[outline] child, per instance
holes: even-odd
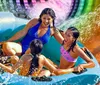
[[[72,27],[68,28],[66,32],[65,33],[64,35],[63,33],[64,40],[62,45],[60,49],[61,55],[59,68],[62,69],[66,69],[74,67],[74,65],[78,57],[79,56],[83,58],[87,63],[86,64],[82,64],[76,67],[74,71],[78,71],[79,72],[83,70],[85,69],[83,68],[91,68],[95,66],[94,62],[88,57],[85,53],[76,43],[77,39],[79,36],[79,32],[75,27]]]
[[[40,40],[36,39],[34,39],[30,44],[30,49],[31,53],[29,54],[24,54],[20,59],[15,65],[9,67],[1,63],[0,62],[0,67],[4,70],[8,72],[13,73],[19,68],[20,68],[20,73],[18,74],[25,76],[30,76],[28,75],[41,77],[43,76],[47,76],[46,77],[51,75],[51,73],[53,73],[57,75],[68,73],[73,72],[74,70],[74,68],[64,69],[59,69],[55,68],[47,58],[44,58],[46,57],[40,54],[42,50],[43,46],[42,42]],[[44,70],[43,68],[44,66],[50,70]]]

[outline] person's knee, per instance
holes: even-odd
[[[4,52],[8,51],[9,45],[9,43],[8,42],[4,42],[2,46],[3,52]]]
[[[4,42],[3,45],[2,49],[3,49],[4,54],[8,56],[11,56],[16,54],[16,51],[12,48],[12,44],[9,42]]]
[[[6,50],[10,48],[11,48],[11,46],[9,42],[4,42],[2,46],[3,49]]]
[[[1,45],[0,51],[1,50],[0,52],[2,52],[2,55],[5,55],[7,51],[8,42],[7,44],[7,42],[3,42]]]

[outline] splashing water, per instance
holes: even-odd
[[[100,54],[100,6],[99,6],[93,11],[95,12],[91,12],[87,14],[82,15],[79,17],[78,17],[65,21],[61,26],[57,27],[63,30],[67,30],[65,29],[71,26],[74,26],[78,28],[80,32],[80,34],[79,41],[83,43],[96,57],[99,62],[100,62],[99,56],[100,56],[99,52]]]
[[[0,72],[0,85],[31,85],[30,80],[31,82],[31,78],[29,77],[19,76],[19,75],[15,73],[14,74],[6,73],[6,72],[2,74]],[[27,80],[27,84],[26,82]],[[35,85],[35,81],[34,84]],[[23,82],[23,80],[24,80],[24,81]]]
[[[32,18],[37,17],[38,18],[41,12],[41,10],[43,10],[45,8],[52,8],[54,10],[57,17],[56,18],[56,22],[55,20],[56,26],[61,25],[61,23],[63,23],[66,19],[67,16],[68,18],[69,13],[72,8],[72,5],[73,1],[71,0],[67,1],[69,0],[62,1],[64,0],[60,1],[62,0],[50,0],[47,2],[44,3],[46,4],[42,3],[38,3],[34,4],[34,5],[31,9],[30,7],[29,13],[29,17]],[[37,10],[38,10],[38,11],[37,12]]]
[[[81,28],[79,29],[81,34],[81,35],[79,39],[90,51],[94,54],[99,62],[100,62],[99,56],[100,54],[100,15],[99,17],[100,13],[100,6],[98,6],[95,11],[90,13],[87,15],[85,15],[85,19],[81,19],[83,20],[79,23],[75,24],[76,27]]]

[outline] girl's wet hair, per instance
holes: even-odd
[[[29,71],[27,75],[32,75],[32,73],[36,70],[34,69],[38,68],[39,64],[38,63],[39,59],[38,61],[39,57],[38,59],[40,52],[41,54],[42,48],[43,50],[43,45],[41,41],[42,40],[36,39],[35,39],[30,43],[30,48],[32,56],[33,54],[32,59]]]
[[[66,30],[71,30],[73,34],[72,36],[76,39],[75,40],[72,44],[68,50],[69,51],[72,49],[73,52],[73,49],[76,44],[77,38],[78,38],[80,34],[77,28],[73,27],[70,27]]]
[[[38,39],[34,39],[30,44],[31,55],[32,53],[33,55],[36,54],[34,55],[41,53],[43,46],[42,41]]]
[[[80,34],[77,28],[73,27],[70,27],[66,30],[71,30],[73,34],[73,36],[76,40],[78,38]]]
[[[45,8],[41,13],[39,17],[39,22],[43,22],[41,21],[41,17],[45,14],[48,14],[52,17],[53,21],[53,26],[55,27],[54,23],[55,25],[55,20],[56,16],[54,11],[50,8]]]

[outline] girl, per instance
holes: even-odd
[[[65,33],[64,35],[63,33],[64,39],[63,43],[60,49],[61,55],[59,68],[61,69],[65,69],[72,68],[74,65],[78,57],[79,56],[83,58],[87,63],[86,64],[82,64],[78,66],[74,69],[77,69],[75,70],[79,72],[83,70],[85,69],[83,68],[91,68],[95,66],[95,64],[93,62],[85,53],[76,43],[77,39],[79,36],[79,32],[75,27],[72,27],[68,28],[66,32]]]
[[[68,73],[73,72],[74,70],[74,68],[64,69],[58,69],[54,67],[51,63],[52,62],[49,62],[47,58],[46,58],[42,55],[40,54],[42,50],[43,46],[42,42],[38,39],[34,39],[30,44],[30,49],[31,53],[29,54],[24,54],[16,64],[12,66],[7,66],[1,63],[0,62],[0,67],[6,71],[12,73],[14,73],[19,67],[20,69],[20,73],[18,74],[25,76],[30,76],[28,75],[41,77],[44,76],[50,76],[52,72],[53,73],[57,75]],[[44,70],[43,68],[44,66],[50,70]]]
[[[2,42],[1,45],[2,43],[2,47],[3,53],[7,56],[13,56],[15,55],[20,56],[25,53],[29,53],[31,51],[27,48],[29,48],[29,44],[32,40],[36,39],[40,39],[41,40],[43,44],[45,44],[49,41],[50,37],[50,36],[54,36],[59,42],[60,43],[62,43],[63,39],[63,38],[59,32],[59,31],[56,30],[55,25],[55,17],[56,19],[55,12],[50,8],[45,8],[41,13],[39,17],[39,19],[37,19],[35,18],[30,21],[25,27],[25,28],[18,32],[12,37],[8,40],[6,41],[8,42]],[[19,42],[17,43],[11,41],[13,41],[17,40],[23,37],[23,39]],[[16,58],[15,59],[16,61]]]
[[[19,66],[23,65],[21,70],[20,73],[22,75],[26,75],[32,73],[35,75],[40,76],[44,76],[42,75],[49,76],[50,74],[50,72],[55,74],[56,75],[64,74],[67,73],[74,72],[78,71],[79,72],[83,70],[85,69],[83,68],[91,68],[95,66],[94,62],[87,56],[84,52],[76,43],[77,39],[79,36],[79,32],[75,27],[71,27],[65,32],[64,36],[64,40],[60,50],[61,51],[61,55],[60,64],[58,68],[56,68],[52,63],[51,65],[51,61],[50,63],[47,58],[46,59],[43,55],[39,55],[41,51],[39,50],[37,50],[39,52],[34,51],[36,50],[36,45],[35,47],[33,43],[33,47],[32,48],[30,44],[30,46],[31,54],[33,55],[29,55],[27,54],[23,55],[21,59],[19,60],[17,64],[10,68],[7,68],[7,66],[5,66],[2,64],[0,64],[0,68],[1,67],[7,71],[11,72],[11,73],[15,71]],[[81,57],[87,62],[86,64],[82,64],[74,68],[74,65],[79,55]],[[42,69],[44,65],[46,67],[51,71],[49,72],[48,70],[44,70]],[[34,67],[35,69],[37,66],[38,70],[35,70],[37,72],[34,72]],[[32,65],[33,62],[33,66],[29,66]],[[32,67],[33,69],[32,71],[31,69]],[[34,56],[34,58],[31,57]],[[42,51],[42,48],[41,49]],[[39,57],[36,57],[37,56]],[[30,68],[30,71],[29,69]]]

